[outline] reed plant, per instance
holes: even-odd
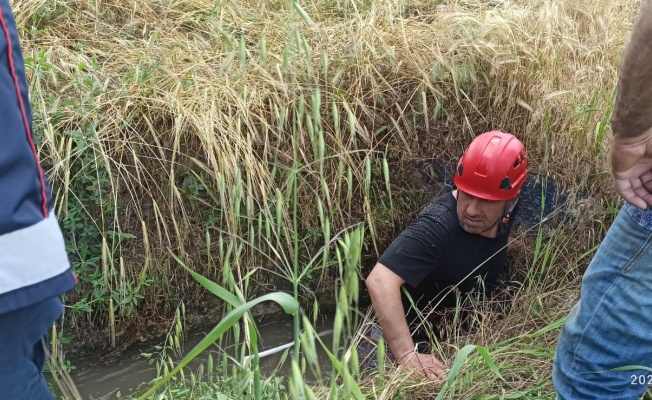
[[[443,393],[449,397],[522,392],[524,386],[537,387],[536,396],[549,396],[549,360],[559,322],[575,295],[581,274],[618,204],[612,193],[608,167],[609,127],[620,55],[640,1],[472,0],[341,0],[303,1],[20,0],[13,3],[25,54],[39,155],[52,182],[56,211],[64,229],[68,253],[81,283],[68,297],[67,329],[78,334],[93,329],[102,342],[115,347],[138,322],[161,314],[172,320],[177,303],[202,304],[204,290],[180,265],[222,286],[239,303],[224,301],[226,314],[284,281],[293,300],[314,311],[294,314],[293,376],[288,388],[296,396],[324,395],[299,379],[310,365],[301,354],[319,343],[308,323],[320,310],[319,294],[333,292],[341,305],[359,299],[351,270],[360,276],[432,194],[414,187],[415,164],[433,159],[454,161],[475,134],[492,128],[515,133],[527,146],[531,169],[570,195],[568,214],[582,215],[526,241],[519,256],[529,268],[513,279],[522,282],[504,319],[491,313],[478,324],[480,336],[444,345],[441,351],[466,355],[450,382],[440,386],[397,373],[375,386],[355,371],[356,352],[345,350],[357,316],[340,309],[337,339],[329,345],[335,379],[323,383],[329,396],[411,397],[414,391]],[[247,354],[256,354],[255,326],[234,324],[234,332]],[[347,241],[355,244],[357,261],[350,264]]]
[[[608,183],[605,149],[619,55],[637,5],[635,1],[564,2],[537,0],[503,2],[467,1],[299,2],[295,1],[206,3],[200,0],[184,2],[52,1],[24,0],[14,6],[23,37],[40,155],[53,182],[57,211],[65,228],[70,257],[81,279],[80,289],[69,297],[79,323],[111,327],[112,342],[121,329],[115,326],[159,299],[176,299],[201,292],[180,274],[166,249],[174,249],[185,262],[191,262],[194,246],[210,228],[251,243],[262,240],[258,230],[280,230],[279,224],[296,225],[297,234],[284,249],[317,249],[331,239],[316,232],[332,233],[364,221],[376,256],[395,232],[394,223],[401,223],[425,198],[411,199],[406,181],[411,163],[433,157],[454,160],[476,132],[496,128],[516,133],[527,145],[533,170],[556,178],[562,185],[605,193]],[[254,250],[238,252],[240,265],[255,266],[263,261]],[[215,280],[221,272],[198,264],[189,266]],[[289,209],[281,210],[274,203],[295,201]],[[322,277],[329,264],[325,257],[317,274]],[[275,216],[269,229],[262,213]],[[296,181],[296,198],[289,198]],[[331,218],[325,230],[324,214]]]

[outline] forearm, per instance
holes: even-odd
[[[399,360],[406,354],[413,352],[414,348],[414,343],[412,339],[403,308],[400,293],[400,287],[383,287],[383,282],[376,282],[380,285],[368,284],[370,295],[378,323],[380,325],[384,338],[395,357]]]
[[[652,127],[652,82],[652,37],[652,5],[651,1],[646,1],[642,8],[640,17],[634,28],[632,36],[625,52],[619,75],[619,79],[617,97],[611,123],[612,131],[616,137],[637,137]]]
[[[406,319],[401,298],[401,288],[405,281],[382,264],[377,263],[366,281],[378,322],[383,332],[383,336],[395,357],[404,367],[416,369],[424,373],[430,378],[444,378],[446,373],[444,364],[432,354],[422,354],[415,352],[415,348]]]

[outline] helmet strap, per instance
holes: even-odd
[[[514,200],[509,207],[507,207],[502,216],[501,221],[502,223],[507,224],[511,216],[511,213],[514,209],[518,201],[518,195]]]

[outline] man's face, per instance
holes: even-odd
[[[459,221],[465,231],[475,234],[478,234],[489,237],[495,237],[497,230],[497,224],[502,217],[508,206],[508,201],[495,201],[482,199],[459,190],[457,192],[457,212]]]

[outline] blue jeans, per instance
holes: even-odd
[[[45,358],[42,340],[48,329],[61,313],[64,308],[57,297],[49,300],[8,313],[0,315],[0,399],[23,400],[52,400],[53,396],[43,375]]]
[[[557,400],[587,400],[638,399],[652,382],[652,371],[637,369],[621,371],[609,371],[620,367],[635,366],[652,367],[652,232],[641,226],[622,208],[590,264],[582,280],[580,301],[572,308],[561,331],[553,368],[553,382],[558,394]]]

